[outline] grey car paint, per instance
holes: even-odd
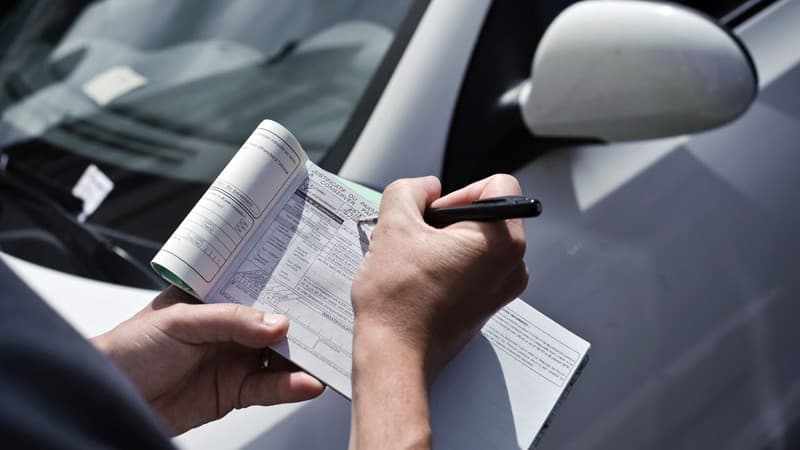
[[[549,154],[516,172],[525,192],[543,199],[544,213],[539,219],[526,222],[531,280],[522,298],[593,343],[590,362],[542,442],[542,448],[579,449],[703,449],[798,448],[795,433],[800,417],[800,364],[795,347],[800,341],[797,300],[800,296],[800,245],[796,187],[800,158],[799,55],[790,43],[800,42],[800,2],[784,1],[776,4],[736,30],[753,54],[761,81],[761,92],[752,108],[738,120],[722,128],[684,138],[612,146],[567,148]],[[627,156],[639,161],[634,168],[621,169]]]

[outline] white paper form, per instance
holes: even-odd
[[[445,368],[435,381],[430,392],[431,424],[433,432],[433,448],[444,449],[482,448],[503,449],[527,448],[536,442],[546,424],[578,375],[589,349],[589,343],[575,335],[519,299],[515,299],[492,317],[481,330]]]
[[[286,340],[274,349],[327,383],[330,387],[350,398],[350,376],[352,357],[352,338],[353,314],[350,298],[352,280],[368,247],[367,237],[357,224],[356,219],[378,213],[376,206],[351,191],[330,175],[309,162],[307,166],[307,177],[284,202],[276,215],[266,219],[255,236],[207,300],[242,303],[267,311],[287,315],[291,323]]]
[[[265,212],[274,204],[280,202],[284,194],[305,168],[307,157],[294,137],[283,127],[273,121],[263,121],[247,140],[154,258],[153,264],[157,271],[164,273],[158,268],[165,268],[203,299],[250,236],[266,216]]]

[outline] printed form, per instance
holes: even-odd
[[[294,137],[280,125],[270,121],[263,121],[242,146],[168,240],[153,260],[153,267],[160,273],[168,272],[193,294],[206,301],[209,292],[229,267],[231,262],[258,230],[259,225],[304,173],[307,157]]]
[[[368,247],[372,227],[358,226],[357,219],[377,214],[377,206],[346,186],[339,179],[310,162],[292,134],[275,122],[263,121],[254,132],[152,261],[154,268],[171,281],[207,302],[233,302],[288,316],[291,323],[287,338],[274,349],[343,395],[351,399],[351,381],[353,314],[350,298],[352,280]],[[431,418],[436,448],[521,448],[532,443],[584,364],[590,344],[557,324],[518,298],[494,315],[438,377],[431,389]]]
[[[286,315],[291,323],[287,339],[274,349],[301,367],[325,380],[328,385],[349,398],[352,348],[353,313],[350,301],[350,289],[353,278],[368,246],[368,236],[355,222],[360,218],[376,214],[377,208],[341,184],[330,175],[309,163],[305,179],[282,204],[277,213],[265,220],[260,231],[209,297],[209,301],[235,302]]]

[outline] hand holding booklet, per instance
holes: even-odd
[[[286,340],[273,349],[347,398],[351,398],[351,381],[353,312],[350,300],[351,282],[369,245],[372,226],[358,223],[359,219],[377,214],[379,195],[342,180],[311,163],[293,135],[277,123],[266,120],[259,125],[151,262],[155,270],[170,282],[205,302],[233,302],[288,316],[291,324]],[[590,344],[549,319],[518,298],[496,313],[470,342],[439,374],[430,390],[430,410],[434,448],[526,448],[532,446],[586,361]]]

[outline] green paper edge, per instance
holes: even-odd
[[[194,297],[199,298],[199,297],[195,291],[179,277],[166,268],[155,262],[151,262],[151,266],[154,270],[157,273],[170,283],[181,289]]]
[[[375,204],[375,205],[379,205],[381,200],[382,194],[379,192],[365,186],[359,184],[340,177],[337,175],[333,174],[336,178],[339,181],[363,197],[367,200]]]
[[[165,279],[165,280],[195,297],[199,298],[193,289],[178,276],[163,266],[155,262],[151,262],[151,266],[155,272]],[[374,190],[354,182],[347,180],[336,175],[332,174],[339,181],[369,201],[377,205],[380,204],[382,194]]]

